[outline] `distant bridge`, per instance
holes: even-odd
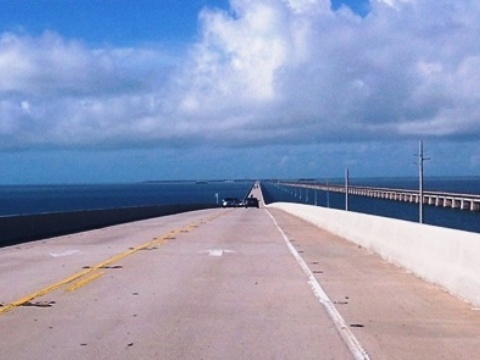
[[[443,192],[435,191],[427,191],[423,190],[423,204],[447,208],[475,211],[480,211],[480,195]],[[348,193],[354,195],[413,203],[419,203],[420,194],[418,190],[383,188],[378,187],[356,186],[348,185]],[[345,193],[345,186],[333,184],[298,182],[278,182],[279,185],[294,187],[320,190],[341,193]]]

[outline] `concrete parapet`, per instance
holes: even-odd
[[[274,203],[267,206],[278,208],[299,217],[378,254],[387,261],[403,267],[411,271],[418,276],[428,281],[441,286],[453,294],[475,305],[480,307],[480,234],[387,218],[346,211],[293,203]]]
[[[205,209],[215,207],[214,205],[198,205],[181,204],[177,205],[149,206],[128,207],[108,209],[46,213],[30,215],[12,216],[0,217],[0,247],[13,245],[29,241],[78,232],[134,221],[184,212]]]

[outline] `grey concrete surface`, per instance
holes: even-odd
[[[476,359],[480,351],[480,310],[448,293],[439,287],[424,281],[403,269],[386,262],[377,255],[315,226],[280,210],[270,209],[276,220],[314,273],[319,282],[339,311],[347,324],[351,325],[355,336],[373,359]]]
[[[480,308],[480,263],[477,258],[480,253],[480,234],[389,218],[303,204],[283,203],[274,203],[267,206],[277,208],[308,221],[317,226],[323,228],[360,246],[378,254],[384,259],[394,264],[405,268],[428,282],[439,285],[460,298],[468,301]]]
[[[1,291],[0,324],[0,358],[49,359],[261,359],[347,359],[353,357],[327,314],[313,294],[303,274],[265,209],[242,209],[212,210],[165,217],[88,232],[0,250]],[[31,299],[27,296],[52,285],[61,283],[42,296]],[[11,308],[8,304],[22,298],[30,300],[21,305]],[[146,245],[125,257],[116,256],[137,248],[141,243]],[[62,281],[79,272],[89,272],[71,281]],[[105,266],[95,266],[107,260],[119,258]]]

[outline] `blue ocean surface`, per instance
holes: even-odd
[[[264,193],[267,202],[282,201],[303,203],[337,209],[345,209],[345,194],[316,190],[297,190],[280,186],[274,183],[263,183]],[[349,194],[349,211],[357,212],[417,222],[419,218],[419,204],[353,195]],[[424,205],[424,223],[437,226],[480,233],[480,212],[475,212],[463,210]],[[438,191],[468,194],[480,194],[480,177],[463,177],[461,178],[425,178],[423,188],[427,191]],[[354,186],[366,186],[399,189],[405,189],[418,190],[419,183],[417,178],[367,178],[363,179],[351,179],[350,184]],[[319,179],[316,182],[343,185],[343,179],[338,179],[329,180]]]
[[[157,183],[117,184],[85,185],[0,186],[0,216],[6,216],[84,210],[105,209],[134,206],[166,205],[177,204],[215,204],[225,197],[233,197],[244,198],[253,185],[252,181],[240,181],[238,182],[179,182]]]
[[[250,181],[236,181],[234,182],[209,182],[205,183],[187,182],[82,185],[0,186],[0,216],[6,216],[84,210],[116,208],[120,207],[179,204],[214,204],[226,197],[244,198],[254,183]],[[281,201],[296,202],[339,209],[345,209],[345,195],[339,193],[308,190],[296,191],[292,189],[278,188],[274,182],[262,182],[266,202]],[[364,213],[400,219],[414,222],[418,221],[418,204],[349,195],[349,210]],[[424,210],[424,222],[428,224],[480,233],[480,213],[425,205]],[[426,178],[424,184],[425,190],[442,191],[459,193],[480,194],[480,177],[466,177],[464,178]],[[418,178],[372,178],[370,179],[351,179],[351,185],[380,187],[402,189],[418,189]],[[329,179],[328,183],[342,185],[343,179]],[[317,182],[326,183],[326,179],[318,179]]]

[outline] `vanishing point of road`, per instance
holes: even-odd
[[[34,242],[0,249],[0,359],[423,359],[473,359],[480,353],[480,312],[436,287],[352,244],[282,211],[263,207],[259,208],[213,209],[162,217]]]

